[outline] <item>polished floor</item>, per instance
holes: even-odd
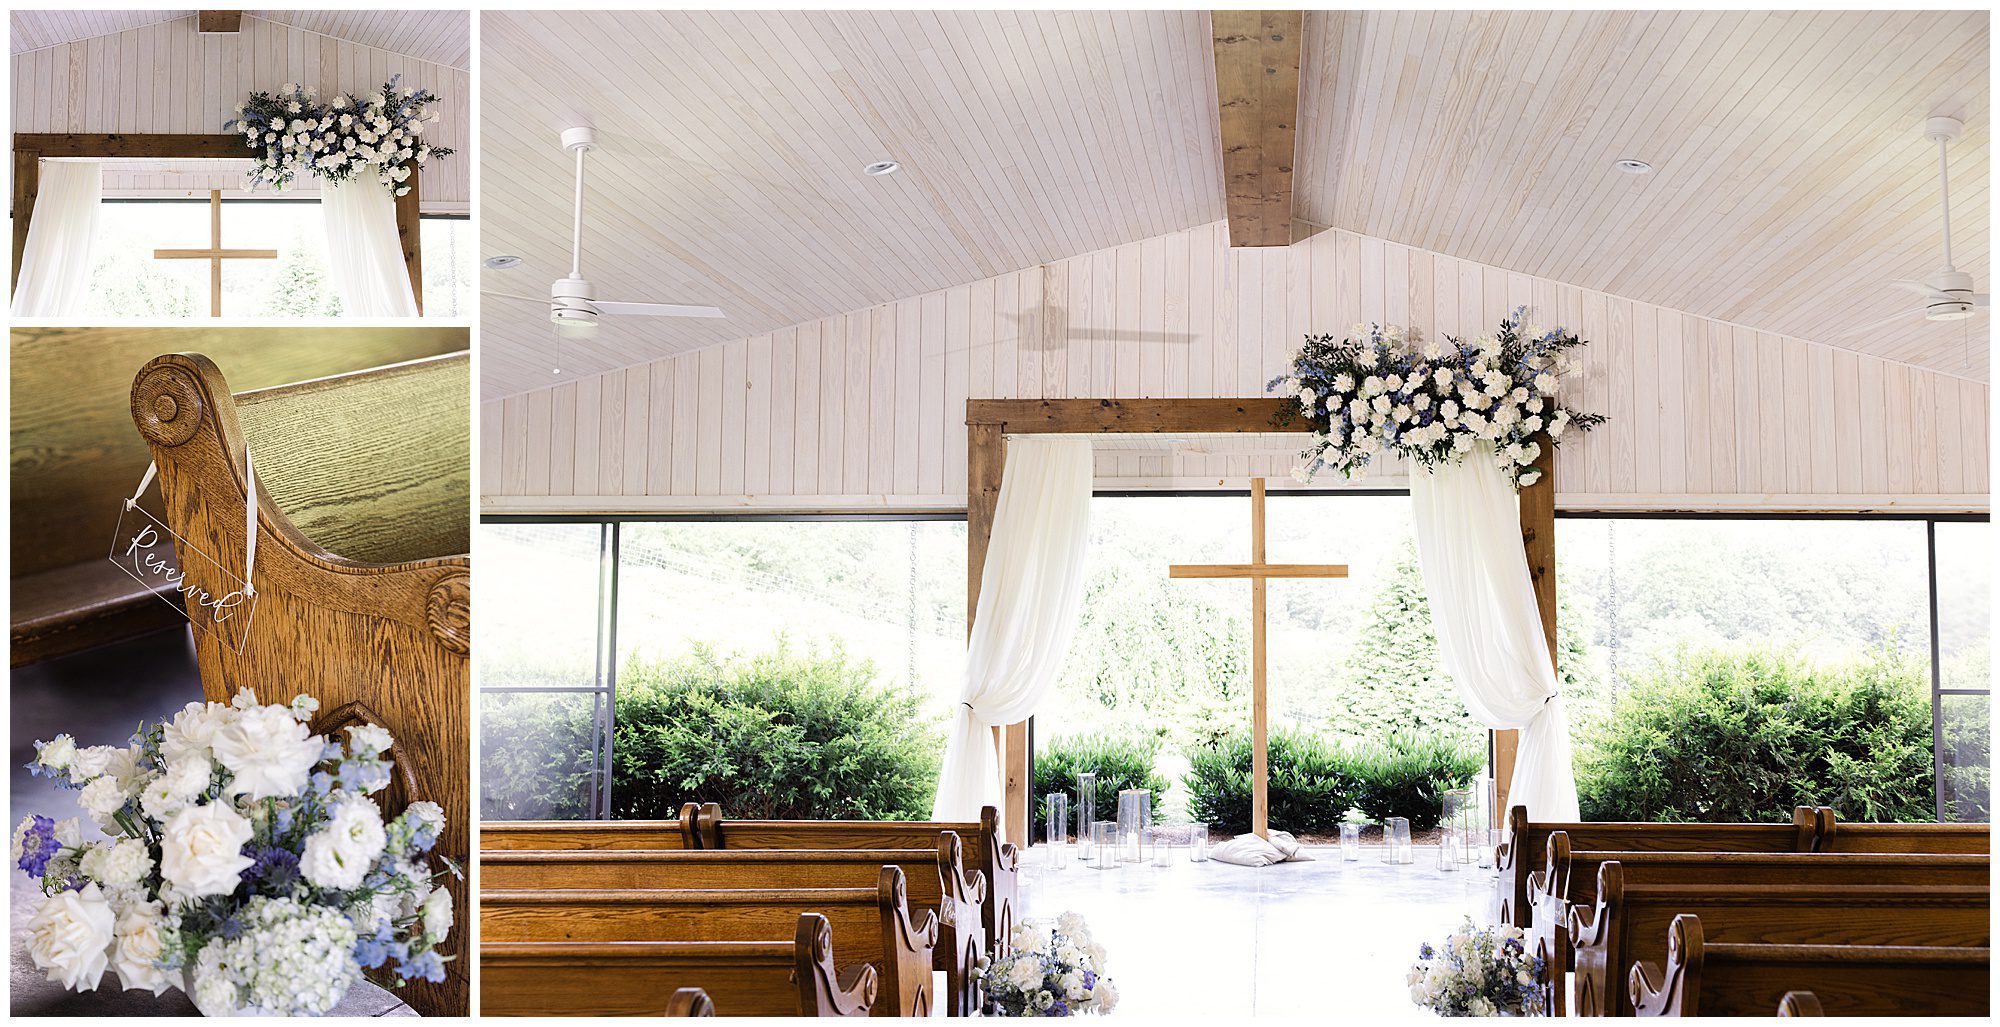
[[[14,669],[11,676],[10,827],[31,812],[59,818],[82,815],[73,793],[29,775],[23,766],[33,757],[33,743],[67,731],[82,744],[125,744],[139,722],[161,720],[202,695],[189,635],[183,630],[158,633],[53,661]],[[197,1011],[178,990],[159,995],[122,991],[114,973],[107,973],[96,991],[74,994],[49,981],[29,960],[23,941],[26,927],[41,898],[33,880],[10,866],[10,1012],[15,1015],[72,1016],[192,1016]],[[413,1011],[388,991],[363,983],[335,1010],[338,1016],[414,1015]],[[85,816],[86,835],[102,836]]]
[[[1041,848],[1024,857],[1023,904],[1029,917],[1050,917],[1070,909],[1082,914],[1109,952],[1109,974],[1120,991],[1118,1015],[1136,1018],[1196,1018],[1226,1023],[1248,1015],[1323,1019],[1335,1011],[1346,1023],[1431,1017],[1410,1003],[1404,977],[1422,941],[1439,941],[1469,914],[1478,919],[1490,896],[1495,872],[1473,866],[1450,872],[1438,870],[1435,848],[1418,847],[1412,865],[1382,864],[1380,848],[1366,847],[1361,861],[1344,862],[1337,847],[1307,846],[1315,860],[1255,868],[1188,860],[1183,849],[1167,868],[1127,864],[1116,870],[1096,870],[1072,860],[1062,871],[1048,871]]]

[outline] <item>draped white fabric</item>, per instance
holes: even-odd
[[[39,166],[38,190],[12,304],[13,315],[29,317],[75,317],[83,314],[92,270],[92,249],[102,197],[102,168],[98,161],[43,160]]]
[[[394,196],[390,188],[369,175],[338,183],[322,179],[320,191],[329,255],[329,271],[345,315],[373,318],[416,317],[419,313],[403,256],[402,243],[397,230]]]
[[[1033,713],[1054,687],[1076,625],[1083,590],[1093,469],[1091,444],[1087,440],[1022,438],[1010,441],[967,652],[965,680],[952,718],[933,816],[942,821],[975,821],[982,806],[1000,804],[1002,790],[992,727],[1019,722]]]
[[[1525,805],[1533,819],[1549,823],[1580,819],[1566,715],[1546,643],[1520,533],[1518,495],[1489,452],[1473,452],[1458,464],[1428,469],[1413,464],[1410,479],[1417,547],[1442,661],[1474,718],[1494,729],[1521,729],[1509,805]]]

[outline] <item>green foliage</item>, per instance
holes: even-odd
[[[1379,582],[1361,622],[1355,646],[1341,670],[1350,683],[1338,700],[1340,735],[1353,740],[1380,739],[1396,732],[1438,734],[1469,741],[1483,737],[1485,729],[1471,718],[1438,660],[1438,647],[1413,539],[1406,539]]]
[[[482,697],[480,712],[482,733],[480,815],[483,820],[569,820],[590,818],[593,771],[591,696],[574,694],[488,693]]]
[[[296,230],[263,285],[256,302],[255,316],[294,318],[312,316],[340,316],[342,306],[323,260],[300,243]]]
[[[1791,651],[1760,648],[1716,649],[1686,652],[1637,680],[1613,713],[1583,733],[1576,760],[1582,815],[1590,820],[1766,821],[1787,819],[1797,805],[1827,805],[1852,821],[1925,821],[1935,818],[1928,677],[1918,660],[1884,649],[1863,660],[1832,668],[1816,667]]]
[[[1046,795],[1057,791],[1070,797],[1069,830],[1074,831],[1080,801],[1076,784],[1079,773],[1094,772],[1098,775],[1094,791],[1098,819],[1115,819],[1118,793],[1123,789],[1144,788],[1152,793],[1152,808],[1156,821],[1161,811],[1161,801],[1169,783],[1153,768],[1160,746],[1156,739],[1089,735],[1053,739],[1044,745],[1034,758],[1035,839],[1042,840],[1047,819]]]
[[[1991,754],[1990,695],[1952,695],[1943,697],[1943,762],[1940,786],[1945,820],[1963,822],[1991,822]]]
[[[1270,822],[1276,827],[1296,833],[1333,833],[1354,808],[1373,820],[1402,815],[1418,830],[1434,827],[1442,815],[1442,792],[1464,784],[1485,765],[1482,751],[1458,740],[1397,734],[1378,744],[1339,744],[1305,733],[1278,730],[1268,738]],[[1194,817],[1233,833],[1250,828],[1252,747],[1248,736],[1233,736],[1216,746],[1193,753],[1186,781]]]

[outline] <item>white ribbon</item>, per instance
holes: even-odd
[[[258,490],[252,460],[246,448],[245,454],[246,494],[246,552],[243,577],[243,595],[256,596],[253,577],[258,535]],[[139,485],[131,497],[125,501],[125,510],[135,509],[139,500],[157,477],[157,462],[150,462]]]

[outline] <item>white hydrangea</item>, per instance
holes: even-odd
[[[261,896],[252,899],[237,917],[244,927],[238,938],[211,940],[199,953],[193,971],[196,1004],[205,1015],[222,1015],[235,1009],[251,1015],[325,1015],[362,977],[352,953],[357,935],[348,918],[332,908],[302,904],[292,899]]]

